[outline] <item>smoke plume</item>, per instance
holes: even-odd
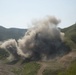
[[[9,57],[7,59],[11,61],[16,60],[18,58],[17,49],[17,41],[16,43],[15,39],[10,39],[8,40],[3,42],[1,46],[1,48],[3,48],[9,53]]]
[[[34,25],[32,28],[28,29],[28,30],[23,37],[16,42],[14,39],[11,39],[4,42],[3,43],[1,46],[1,47],[6,49],[10,54],[10,56],[14,59],[18,59],[19,55],[20,56],[26,59],[29,58],[31,60],[38,60],[49,59],[54,57],[58,55],[62,55],[68,53],[69,51],[65,45],[63,43],[64,37],[64,33],[60,32],[59,28],[57,26],[61,21],[53,16],[47,16],[41,20],[39,20],[35,22],[32,23],[32,25]]]

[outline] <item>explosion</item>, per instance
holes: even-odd
[[[29,29],[28,30],[22,38],[17,41],[17,42],[13,39],[8,40],[2,43],[1,47],[6,49],[10,54],[10,57],[12,54],[13,59],[18,59],[19,56],[26,59],[29,58],[31,60],[45,60],[56,57],[57,56],[61,56],[69,52],[71,50],[68,50],[68,47],[63,43],[64,37],[64,33],[60,32],[59,28],[57,26],[60,22],[61,21],[53,16],[48,16],[44,18],[44,19],[37,21],[32,24],[35,26]]]

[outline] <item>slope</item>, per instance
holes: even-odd
[[[69,27],[62,29],[60,30],[65,33],[65,39],[68,45],[72,48],[76,48],[76,23],[74,24]]]

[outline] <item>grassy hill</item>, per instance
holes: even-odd
[[[1,68],[0,73],[2,75],[7,75],[5,74],[10,75],[37,75],[39,74],[38,73],[39,71],[41,74],[38,75],[72,75],[76,75],[76,56],[75,52],[76,53],[76,51],[74,52],[73,53],[75,54],[73,54],[71,53],[69,57],[69,54],[68,57],[62,61],[64,61],[66,60],[67,61],[65,64],[61,62],[60,64],[59,62],[55,60],[56,61],[42,62],[41,64],[37,62],[31,62],[33,61],[29,62],[26,63],[22,64],[21,65],[20,61],[17,63],[13,65],[8,65],[5,63],[4,58],[6,58],[8,54],[6,52],[5,53],[3,49],[0,49],[0,70]],[[6,40],[10,38],[13,38],[17,40],[18,39],[24,35],[27,30],[25,29],[10,28],[8,29],[1,26],[0,27],[0,41]],[[76,24],[74,24],[71,26],[60,30],[65,33],[65,43],[71,47],[72,49],[76,49]],[[66,59],[67,59],[69,60],[69,61],[73,59],[72,54],[73,56],[74,55],[74,61],[70,62],[70,65],[68,61]],[[68,65],[69,64],[68,68],[67,68],[63,66]],[[3,60],[1,60],[2,58]],[[4,64],[3,62],[4,61]]]
[[[65,33],[65,39],[68,45],[72,48],[76,48],[76,23],[74,24],[69,27],[62,29],[60,30]]]
[[[76,24],[73,25],[67,28],[62,29],[62,30],[65,34],[65,35],[71,39],[72,41],[76,43]]]
[[[11,38],[16,39],[16,40],[20,38],[24,35],[27,30],[28,29],[24,29],[12,28],[8,28],[8,29],[1,26],[0,27],[0,41],[6,40]]]

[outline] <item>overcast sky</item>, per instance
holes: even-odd
[[[0,25],[1,25],[8,28],[12,27],[21,28],[26,28],[31,26],[31,21],[34,19],[39,19],[45,17],[47,15],[53,15],[60,19],[61,19],[61,24],[60,22],[59,27],[64,28],[64,27],[68,27],[70,25],[74,24],[76,21],[76,0],[0,0]]]

